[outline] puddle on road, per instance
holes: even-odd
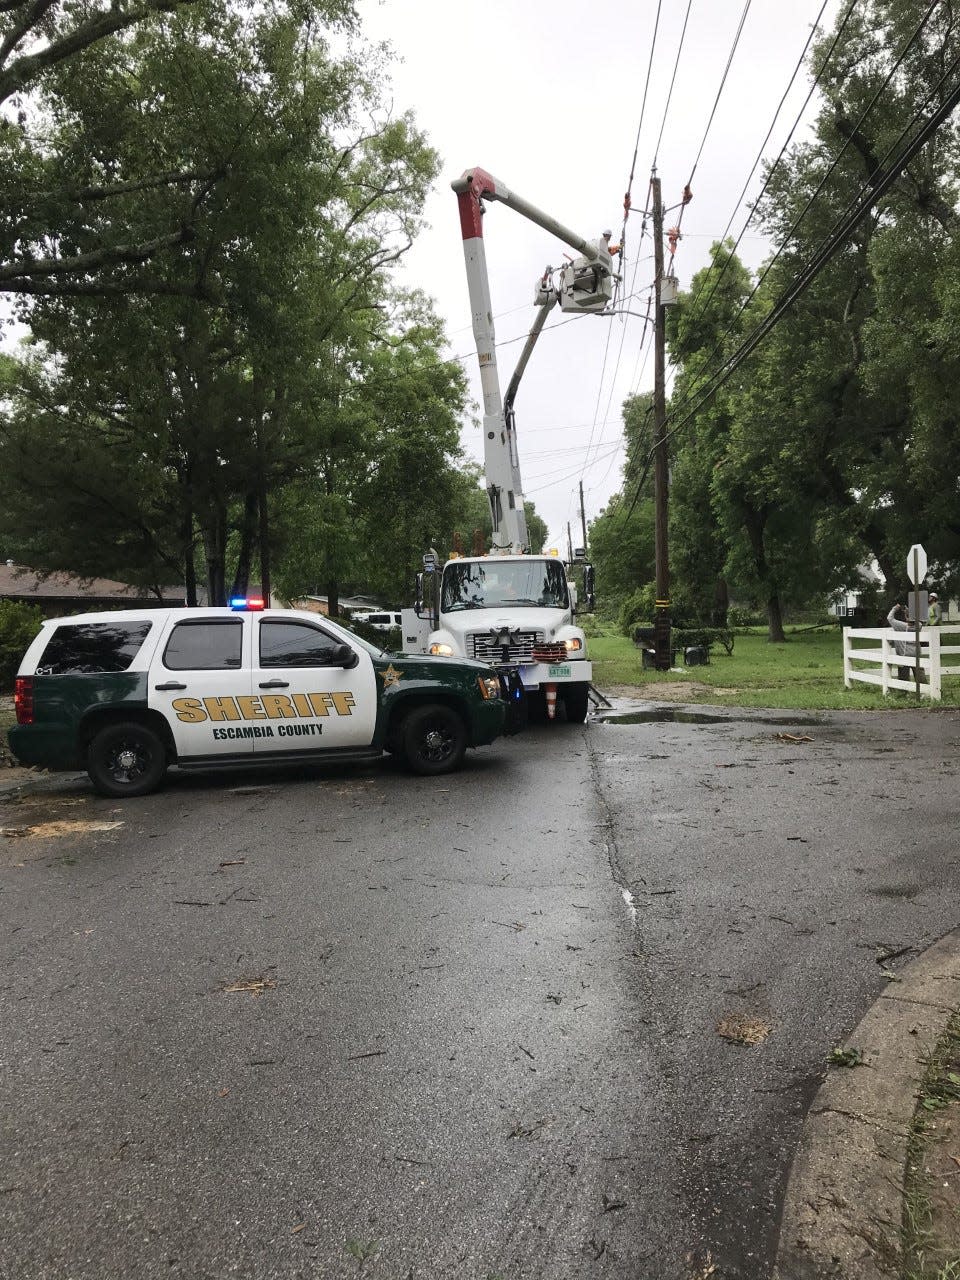
[[[594,718],[597,723],[627,725],[665,723],[706,724],[733,724],[738,723],[764,725],[822,726],[823,722],[819,719],[799,717],[769,717],[759,718],[706,713],[682,708],[666,707],[652,710],[616,715],[598,715]]]

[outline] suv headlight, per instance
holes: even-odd
[[[583,647],[583,643],[579,637],[573,637],[567,639],[563,642],[567,651],[572,652],[580,651]]]
[[[501,691],[500,686],[500,681],[498,676],[481,676],[477,677],[481,695],[486,700],[499,699]]]
[[[453,656],[453,648],[449,644],[443,643],[432,643],[429,648],[429,653],[434,656]]]

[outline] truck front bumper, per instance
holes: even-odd
[[[524,688],[529,691],[535,690],[548,683],[562,684],[579,683],[592,683],[592,664],[584,659],[556,664],[538,663],[518,666],[518,668]]]

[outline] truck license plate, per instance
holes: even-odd
[[[548,667],[548,676],[551,678],[563,678],[572,676],[572,668],[568,665],[552,665]]]

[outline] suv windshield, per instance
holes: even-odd
[[[557,559],[531,559],[511,561],[455,561],[446,566],[443,573],[441,610],[446,612],[480,608],[524,606],[568,608],[567,586],[563,564]]]

